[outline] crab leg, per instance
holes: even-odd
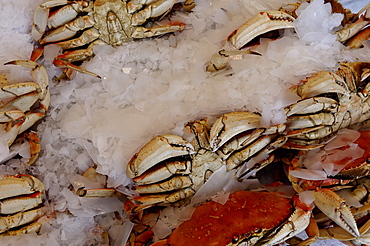
[[[193,183],[189,176],[174,176],[174,177],[170,179],[163,182],[148,185],[136,186],[136,192],[143,193],[143,194],[148,193],[158,193],[170,191],[179,189],[184,188],[190,187]]]
[[[90,16],[86,15],[78,18],[60,27],[49,32],[40,42],[40,44],[43,44],[55,42],[68,39],[73,37],[77,32],[94,26],[95,22],[94,21]]]
[[[15,60],[5,63],[4,65],[12,64],[13,65],[17,65],[28,68],[32,69],[32,76],[34,81],[40,86],[42,93],[43,96],[39,97],[43,100],[44,98],[48,92],[48,88],[49,84],[47,71],[46,71],[45,67],[42,66],[36,62],[28,60]]]
[[[5,232],[1,234],[0,233],[0,237],[7,236],[18,236],[22,234],[26,234],[30,233],[37,232],[39,231],[42,225],[43,224],[39,221],[43,218],[42,216],[39,220],[32,223],[28,225],[24,226],[17,230],[10,230]]]
[[[9,197],[16,196],[24,194],[31,194],[37,191],[39,192],[43,192],[44,191],[44,187],[43,183],[34,177],[29,175],[18,175],[14,176],[4,176],[6,177],[0,180],[0,185],[2,188],[0,191],[0,199],[5,199],[3,198]]]
[[[345,42],[359,32],[363,28],[370,23],[370,5],[368,5],[365,14],[361,15],[359,19],[355,22],[353,23],[349,26],[341,30],[336,32],[338,41],[341,42]]]
[[[138,25],[144,24],[149,18],[158,17],[164,14],[166,14],[167,11],[171,9],[173,5],[178,1],[176,0],[157,0],[159,1],[152,2],[146,7],[142,10],[134,14],[133,15],[131,20],[133,25],[137,26]]]
[[[2,86],[1,87],[0,96],[0,100],[3,99],[5,99],[11,97],[21,96],[29,93],[34,92],[40,91],[40,87],[37,83],[31,82],[22,82],[24,83],[10,84],[5,84]],[[11,63],[6,63],[9,64]]]
[[[139,207],[145,208],[149,206],[159,205],[163,204],[174,203],[178,201],[192,196],[195,192],[193,189],[189,188],[184,188],[171,193],[152,194],[150,195],[135,197],[131,199],[139,203]]]
[[[97,29],[93,28],[90,28],[83,32],[80,37],[73,39],[56,43],[54,43],[58,45],[63,49],[68,49],[80,47],[88,44],[98,39],[100,35]]]
[[[156,2],[158,0],[132,0],[128,2],[126,6],[127,6],[128,13],[132,14],[133,13],[140,9],[145,5],[148,5]]]
[[[100,76],[81,67],[72,64],[72,62],[77,61],[81,61],[93,56],[93,46],[97,44],[101,44],[99,40],[98,40],[90,44],[88,48],[84,49],[80,49],[71,51],[66,51],[65,53],[54,58],[53,64],[58,67],[66,69],[73,70],[83,73],[87,74],[100,78]],[[66,74],[69,77],[67,74],[69,74],[67,71]]]
[[[145,38],[157,36],[165,34],[183,30],[185,28],[185,24],[183,23],[173,23],[168,25],[157,27],[148,28],[142,27],[136,27],[134,31],[131,36],[133,37],[131,38]]]
[[[360,233],[357,227],[356,222],[350,209],[345,203],[345,200],[338,195],[333,191],[329,189],[319,189],[313,192],[313,194],[315,199],[314,204],[326,215],[341,227],[349,232],[356,237],[360,236]]]
[[[101,198],[116,197],[120,195],[121,194],[114,189],[112,188],[105,188],[89,189],[81,188],[76,191],[76,194],[81,197],[97,197]]]
[[[32,28],[31,35],[33,39],[37,41],[40,40],[44,33],[46,29],[48,21],[49,14],[49,10],[50,8],[64,5],[66,5],[70,2],[67,0],[50,0],[38,6],[36,10],[35,10]]]
[[[37,206],[42,203],[42,196],[41,192],[36,192],[34,193],[29,195],[18,197],[14,197],[1,200],[0,209],[0,213],[3,214],[12,214],[31,209]]]
[[[293,196],[293,201],[295,206],[295,210],[286,223],[284,223],[282,227],[278,229],[275,235],[264,240],[261,241],[266,243],[263,243],[260,245],[276,245],[282,243],[284,243],[287,239],[292,237],[298,234],[307,228],[311,221],[310,219],[313,206],[308,206],[300,201],[297,196]]]
[[[345,44],[347,46],[354,49],[359,48],[361,48],[363,45],[362,41],[369,40],[370,38],[370,27],[368,27],[366,28],[355,35],[351,38],[346,41]]]
[[[154,138],[145,145],[138,154],[133,157],[128,164],[127,175],[129,178],[133,178],[139,176],[151,167],[160,162],[169,158],[177,156],[183,156],[188,155],[194,152],[194,149],[192,145],[181,137],[174,135],[162,135]]]
[[[45,68],[34,61],[24,60],[16,60],[5,63],[5,65],[11,64],[33,69],[32,70],[32,74],[33,80],[37,83],[30,82],[20,83],[12,85],[7,85],[7,82],[2,81],[3,86],[0,95],[0,97],[5,97],[11,95],[16,97],[1,107],[1,110],[6,112],[0,114],[3,120],[15,119],[17,121],[10,121],[2,126],[4,130],[10,133],[8,140],[8,145],[10,146],[18,135],[26,130],[34,124],[35,122],[44,117],[50,103],[50,94],[48,88],[48,75]],[[37,100],[38,102],[38,109],[36,109],[29,111],[30,107],[32,107]],[[24,115],[19,118],[16,117],[21,116],[20,113],[12,110],[17,108],[22,111]]]
[[[45,212],[44,211],[45,209],[46,208],[43,207],[19,213],[13,215],[5,216],[0,216],[0,233],[2,233],[12,228],[24,225],[31,222],[36,220],[43,216]]]
[[[0,111],[0,122],[2,122],[2,123],[15,121],[24,117],[24,113],[20,110],[9,110],[5,112]]]
[[[249,130],[258,128],[260,126],[260,122],[261,116],[257,114],[248,112],[230,112],[232,113],[225,114],[218,118],[211,128],[210,135],[210,143],[213,151],[216,151],[218,149],[233,137],[241,133]]]
[[[256,155],[256,157],[259,156],[263,156],[270,153],[280,146],[281,146],[285,143],[286,139],[285,137],[281,137],[276,139],[276,136],[271,135],[267,135],[260,138],[246,148],[242,150],[237,152],[233,155],[232,155],[226,160],[227,170],[231,170],[241,165],[249,160],[252,156]],[[250,169],[254,169],[252,166]]]
[[[255,38],[270,31],[289,28],[294,28],[293,22],[295,18],[285,12],[281,11],[267,11],[265,12],[261,12],[251,18],[246,22],[238,29],[233,32],[226,40],[226,43],[223,48],[217,53],[213,55],[206,69],[207,71],[212,72],[219,70],[225,67],[227,63],[232,57],[228,55],[225,51],[231,51],[240,49],[251,41]]]
[[[308,98],[297,102],[285,108],[284,108],[286,116],[288,117],[294,114],[310,114],[318,112],[323,110],[335,113],[338,109],[338,105],[339,106],[337,101],[331,98],[323,97],[311,97],[313,98]]]
[[[141,175],[135,178],[133,178],[133,181],[138,185],[144,185],[157,182],[159,180],[164,180],[176,174],[186,175],[191,173],[191,162],[189,161],[183,160],[185,161],[167,161],[162,164],[163,165],[158,165],[158,167],[152,170],[148,171]]]

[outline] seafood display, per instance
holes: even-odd
[[[136,210],[154,205],[172,204],[178,202],[182,205],[186,199],[190,197],[206,182],[213,172],[226,165],[228,171],[241,169],[253,157],[256,161],[247,168],[245,173],[239,171],[238,178],[249,176],[266,166],[271,160],[270,153],[284,144],[286,139],[282,134],[286,126],[275,126],[267,128],[258,128],[260,121],[260,115],[247,112],[232,112],[219,117],[210,130],[205,120],[190,122],[186,125],[195,135],[193,145],[180,137],[172,135],[165,135],[157,136],[145,145],[130,161],[127,168],[127,174],[135,183],[135,191],[141,195],[132,199],[140,205]]]
[[[369,244],[368,188],[369,162],[369,96],[370,66],[369,31],[370,5],[357,2],[355,10],[344,7],[336,0],[286,1],[236,1],[218,0],[207,2],[167,0],[127,0],[45,1],[22,5],[6,3],[15,8],[31,9],[33,19],[26,21],[30,28],[13,34],[26,36],[34,49],[19,47],[32,57],[21,61],[11,48],[2,51],[10,64],[32,69],[32,82],[21,82],[27,75],[11,66],[4,66],[0,80],[0,123],[3,127],[0,144],[0,245],[22,245],[31,238],[34,245],[146,245],[274,245],[284,243],[291,245],[320,245],[332,240],[338,244],[358,245]],[[61,67],[65,76],[56,77]],[[224,35],[235,29],[225,40]]]
[[[302,3],[298,2],[295,4],[288,4],[282,7],[277,11],[272,11],[260,12],[248,20],[240,27],[228,36],[222,49],[213,55],[206,69],[207,71],[212,72],[219,70],[226,67],[228,60],[233,58],[233,56],[239,56],[245,54],[251,54],[256,53],[250,50],[240,50],[249,44],[253,40],[263,35],[277,30],[284,29],[294,28],[293,22],[297,17],[296,10]],[[342,22],[342,29],[337,31],[336,33],[338,41],[342,42],[346,45],[352,48],[358,48],[362,46],[361,42],[368,39],[369,35],[370,12],[369,10],[370,6],[367,6],[367,9],[362,9],[362,12],[356,14],[346,11],[337,1],[328,1],[332,6],[333,12],[344,13],[345,15]]]
[[[126,1],[121,0],[111,1],[105,0],[83,1],[51,1],[41,4],[35,12],[34,21],[32,28],[32,37],[42,45],[51,44],[51,43],[59,45],[63,50],[63,54],[56,57],[53,63],[59,67],[72,69],[95,76],[99,76],[80,67],[72,64],[73,62],[86,60],[94,55],[93,50],[94,45],[108,44],[114,46],[120,45],[131,40],[152,37],[183,30],[186,24],[182,23],[171,23],[166,25],[151,27],[149,28],[142,26],[152,19],[161,17],[167,14],[172,8],[177,1],[173,0],[145,1]],[[191,5],[188,0],[187,7]]]

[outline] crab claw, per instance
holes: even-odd
[[[193,146],[181,137],[173,135],[162,135],[154,138],[145,145],[138,154],[133,157],[130,161],[127,167],[127,176],[130,178],[134,178],[139,176],[157,163],[166,159],[177,156],[189,155],[190,153],[194,152]]]
[[[313,194],[315,199],[314,204],[326,215],[341,227],[353,235],[359,238],[360,233],[357,227],[356,222],[350,208],[346,205],[345,200],[333,191],[329,189],[317,189]]]
[[[231,35],[229,35],[223,48],[212,57],[209,63],[206,68],[207,71],[212,72],[219,70],[226,67],[227,63],[232,57],[234,55],[239,55],[245,53],[253,53],[250,51],[240,51],[241,47],[242,48],[255,38],[261,35],[271,31],[282,29],[290,28],[294,28],[293,22],[295,19],[294,17],[282,11],[268,11],[264,12],[261,12],[251,18],[246,22],[238,29],[234,31]],[[229,53],[233,51],[235,53]]]

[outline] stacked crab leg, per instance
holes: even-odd
[[[14,160],[19,156],[24,157],[17,159],[28,166],[35,162],[39,154],[40,150],[39,138],[36,133],[30,130],[33,125],[45,116],[50,100],[50,96],[48,88],[48,75],[44,67],[35,62],[26,60],[15,60],[5,64],[13,64],[32,69],[32,77],[35,82],[27,82],[9,83],[5,77],[1,75],[0,86],[0,122],[3,140],[9,148],[8,153],[1,153],[0,164],[6,164],[10,160]],[[44,185],[36,178],[30,175],[2,175],[0,178],[0,236],[16,236],[25,233],[39,232],[46,210],[42,205],[42,199],[44,192]],[[29,147],[29,155],[20,153],[23,145]]]

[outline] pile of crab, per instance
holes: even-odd
[[[368,213],[369,207],[369,153],[370,133],[368,129],[370,103],[369,84],[370,62],[342,62],[337,71],[321,71],[305,79],[291,89],[301,100],[284,108],[286,122],[271,126],[261,126],[261,114],[248,112],[233,112],[222,115],[213,122],[203,119],[187,123],[186,128],[194,135],[191,140],[169,134],[157,136],[148,142],[128,163],[127,174],[133,181],[133,188],[136,192],[124,206],[135,225],[127,245],[274,245],[286,242],[293,245],[309,245],[319,239],[337,239],[349,245],[370,244],[369,236],[370,222]],[[288,5],[278,11],[262,12],[253,17],[226,39],[224,47],[213,56],[207,67],[207,71],[212,72],[227,68],[229,60],[241,55],[256,53],[245,48],[252,40],[278,29],[293,28],[294,10],[297,6]],[[210,187],[218,183],[211,178],[222,169],[227,169],[223,174],[243,183],[256,177],[263,188],[237,191],[219,203],[209,198],[200,205],[195,197],[204,186],[211,182]],[[363,41],[369,39],[369,12],[364,10],[358,14],[347,13],[344,28],[337,32],[339,40],[352,48],[360,48]],[[156,223],[163,225],[159,213],[168,207],[179,207],[178,214],[185,205],[196,207],[189,220],[171,227],[170,235],[158,242],[158,236],[153,240]],[[308,236],[305,240],[295,236],[305,230]],[[337,6],[335,1],[331,1],[334,10],[345,12]]]
[[[302,81],[291,90],[301,99],[283,110],[287,120],[279,125],[261,126],[261,114],[241,111],[223,114],[213,122],[198,120],[187,123],[186,127],[193,135],[191,140],[170,134],[154,137],[128,163],[127,174],[132,180],[135,193],[124,206],[135,224],[127,245],[145,245],[153,242],[153,229],[158,219],[158,212],[168,207],[182,208],[187,205],[197,205],[190,219],[173,229],[170,236],[153,245],[273,245],[285,242],[300,245],[307,245],[319,239],[332,238],[357,245],[370,244],[368,211],[369,169],[369,153],[370,131],[365,131],[370,117],[369,62],[342,62],[337,71],[321,71]],[[66,75],[70,76],[71,69],[92,75],[97,75],[80,67],[78,63],[93,55],[92,46],[100,44],[120,45],[133,39],[149,37],[182,30],[184,23],[175,23],[161,27],[146,28],[142,26],[149,19],[165,15],[177,1],[142,1],[97,0],[93,1],[47,1],[36,10],[32,37],[42,45],[52,43],[60,45],[64,53],[55,58],[54,64],[63,68]],[[30,151],[28,156],[20,156],[27,166],[35,161],[40,148],[36,134],[28,130],[44,116],[49,104],[48,81],[45,69],[33,61],[15,61],[10,63],[32,68],[35,82],[10,84],[3,77],[1,81],[1,123],[9,152],[0,162],[14,161],[19,152],[18,145],[28,144]],[[0,183],[0,235],[15,235],[39,230],[45,210],[42,205],[43,184],[32,175],[1,176]],[[277,11],[262,12],[253,17],[226,39],[224,47],[211,58],[206,70],[212,72],[228,68],[228,60],[244,55],[257,53],[245,48],[253,41],[266,34],[276,37],[274,31],[293,27],[296,5],[288,5]],[[241,190],[231,194],[222,204],[214,201],[204,201],[202,205],[194,204],[193,197],[221,170],[236,182],[245,182],[256,177],[265,188],[257,190]],[[369,24],[370,12],[365,9],[357,14],[350,13],[332,0],[333,10],[345,14],[342,28],[338,33],[338,40],[352,48],[361,48],[363,41],[369,38]],[[98,190],[82,188],[76,191],[76,195],[89,197],[118,195],[111,189]],[[308,238],[303,241],[295,236],[306,229]],[[282,186],[290,186],[289,192],[282,191]]]
[[[7,80],[5,76],[0,76],[0,121],[2,142],[7,145],[1,147],[1,152],[0,164],[6,164],[15,169],[27,171],[29,166],[34,163],[38,156],[40,151],[39,137],[32,128],[38,121],[44,117],[49,106],[50,99],[48,75],[44,67],[35,62],[27,60],[14,60],[6,64],[13,64],[32,69],[33,82],[18,82],[12,83]],[[46,216],[47,209],[43,205],[43,198],[45,191],[44,184],[34,176],[24,174],[8,175],[0,174],[0,236],[17,235],[39,231]]]
[[[130,161],[127,168],[127,175],[134,181],[134,188],[137,193],[126,205],[126,210],[132,214],[132,219],[136,224],[132,233],[130,245],[135,245],[138,241],[150,239],[153,235],[151,228],[159,215],[153,215],[153,211],[169,206],[181,207],[192,202],[193,197],[211,177],[223,167],[238,181],[243,182],[256,176],[265,189],[255,191],[239,191],[230,195],[226,203],[222,204],[210,201],[196,208],[191,218],[174,230],[169,238],[154,245],[273,245],[285,242],[306,229],[309,237],[298,245],[308,245],[318,239],[333,238],[358,244],[368,244],[368,226],[369,152],[370,132],[353,130],[362,128],[368,119],[369,98],[368,94],[370,63],[365,62],[343,63],[336,73],[325,71],[317,73],[303,81],[293,89],[302,99],[284,109],[287,117],[286,123],[263,128],[260,124],[261,117],[258,113],[244,112],[233,112],[222,115],[210,126],[205,119],[187,123],[186,127],[195,135],[191,142],[175,135],[160,135],[148,142]],[[287,192],[279,187],[287,185],[294,189]]]

